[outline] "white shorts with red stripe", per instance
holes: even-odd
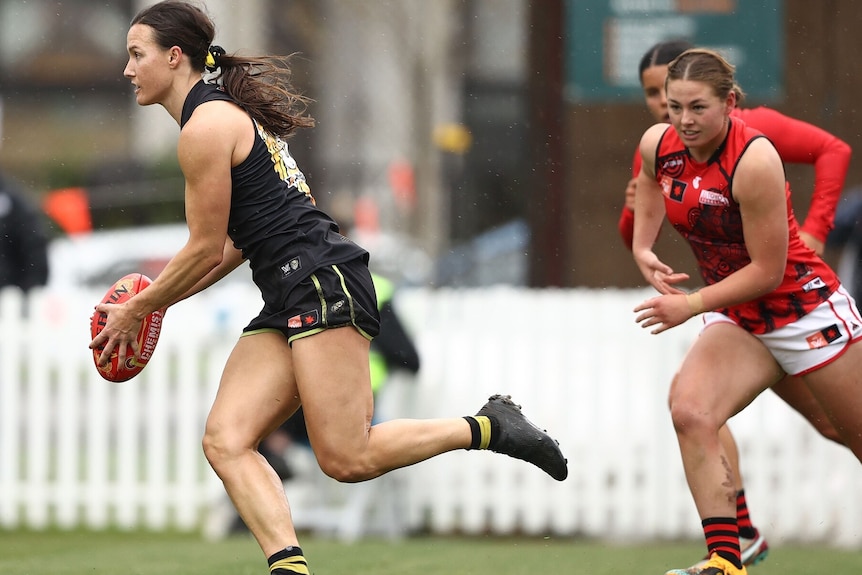
[[[799,320],[765,334],[752,334],[765,344],[784,371],[792,375],[803,375],[826,365],[844,353],[850,344],[862,338],[862,318],[854,300],[842,285],[834,292],[830,298]],[[708,312],[703,315],[704,329],[717,323],[730,323],[737,325],[732,319],[718,312]]]

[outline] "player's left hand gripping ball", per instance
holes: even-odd
[[[130,346],[128,347],[125,362],[120,366],[118,350],[114,349],[107,364],[100,366],[99,360],[103,347],[92,349],[94,363],[100,375],[108,381],[117,382],[127,381],[142,371],[152,356],[160,335],[165,309],[152,312],[144,318],[141,328],[138,333],[137,341],[141,353],[136,358]],[[100,302],[117,304],[125,302],[152,283],[148,276],[138,273],[132,273],[121,278],[110,288]],[[91,339],[95,338],[105,326],[107,314],[95,311],[91,319]]]

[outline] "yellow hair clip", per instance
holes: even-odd
[[[221,46],[213,45],[209,47],[205,60],[205,65],[208,71],[213,72],[217,70],[220,66],[220,60],[221,56],[225,55],[225,51]]]

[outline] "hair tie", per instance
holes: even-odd
[[[220,59],[226,52],[222,47],[215,45],[211,45],[208,49],[205,61],[205,66],[208,71],[215,72],[220,66]]]

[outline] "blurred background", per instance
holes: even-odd
[[[362,234],[378,263],[409,283],[438,285],[631,286],[641,283],[615,228],[635,142],[650,123],[639,88],[636,67],[643,50],[660,39],[683,36],[723,50],[737,65],[749,105],[764,104],[827,129],[857,148],[860,143],[859,80],[855,59],[860,8],[852,0],[678,1],[592,0],[371,0],[211,0],[206,4],[217,25],[217,42],[231,52],[294,54],[294,86],[315,100],[310,110],[319,124],[292,139],[291,149],[321,205]],[[84,191],[93,230],[183,222],[182,185],[174,155],[178,128],[161,108],[137,108],[122,72],[125,62],[125,35],[131,16],[147,2],[70,0],[0,1],[0,96],[2,104],[1,168],[41,204],[56,190]],[[790,167],[800,217],[804,216],[813,182],[811,167]],[[858,162],[852,163],[848,186],[862,180]],[[687,249],[668,239],[680,259],[688,261]],[[54,221],[56,236],[64,229]]]
[[[555,533],[619,537],[700,537],[700,528],[684,483],[665,404],[668,383],[697,326],[682,327],[663,338],[645,338],[629,312],[644,296],[641,279],[616,230],[634,150],[649,123],[636,70],[645,49],[663,39],[683,37],[721,50],[735,63],[750,106],[764,104],[829,131],[862,150],[861,79],[856,61],[862,6],[854,0],[226,0],[207,0],[220,44],[230,53],[293,54],[294,87],[311,98],[317,127],[297,133],[289,145],[318,202],[372,253],[371,267],[404,288],[397,302],[423,359],[418,380],[401,385],[381,405],[391,413],[425,417],[475,411],[476,398],[502,389],[517,392],[531,415],[555,430],[570,457],[572,477],[559,485],[504,462],[452,465],[462,453],[394,474],[380,489],[390,494],[403,490],[406,510],[377,506],[374,492],[353,497],[384,514],[382,523],[395,531]],[[202,459],[198,440],[221,366],[238,330],[260,305],[245,276],[170,310],[155,359],[132,385],[108,386],[97,378],[87,351],[86,316],[111,282],[134,270],[155,276],[184,241],[183,184],[175,156],[178,127],[160,107],[138,108],[123,72],[128,22],[147,1],[0,0],[0,170],[34,206],[49,233],[48,290],[36,293],[29,320],[9,291],[0,302],[0,526],[95,526],[196,529],[224,500],[220,485]],[[740,415],[738,439],[744,459],[773,462],[750,470],[749,489],[775,540],[833,541],[857,547],[862,533],[858,463],[846,452],[828,445],[768,393]],[[297,499],[298,519],[358,538],[356,515],[335,519]],[[787,166],[799,219],[804,218],[813,185],[812,167]],[[694,271],[689,249],[666,229],[661,239],[663,258],[681,271]],[[847,192],[862,183],[859,161],[851,163]]]

